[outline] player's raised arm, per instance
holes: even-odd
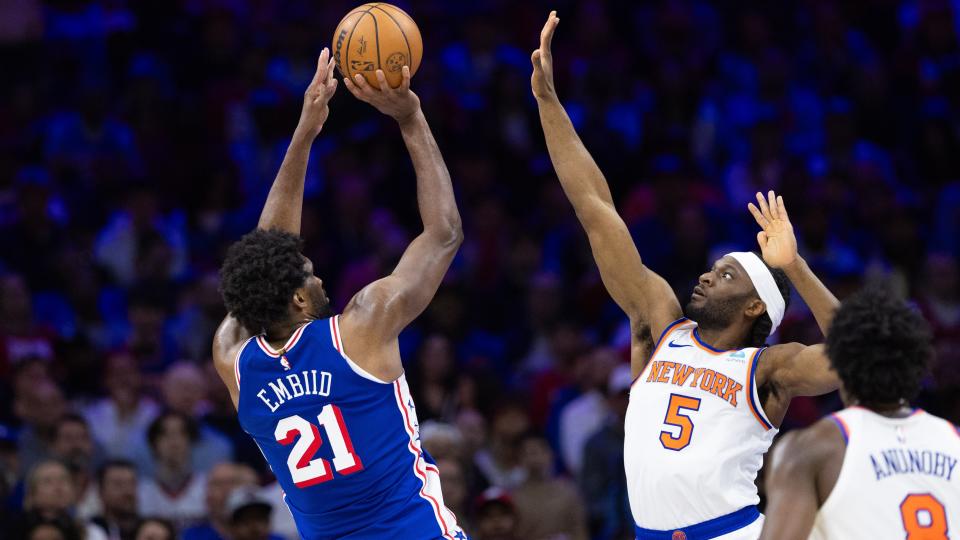
[[[809,306],[825,337],[839,303],[837,299],[817,277],[798,253],[796,238],[783,199],[770,190],[766,197],[757,192],[758,205],[748,204],[748,208],[761,228],[757,238],[764,260],[769,266],[783,270],[804,301]],[[757,373],[758,383],[770,385],[772,392],[766,403],[768,416],[776,421],[784,416],[790,397],[802,395],[821,395],[839,388],[839,379],[831,368],[822,344],[809,346],[798,343],[771,346],[764,354]]]
[[[311,146],[327,118],[329,113],[328,102],[335,92],[338,83],[333,77],[334,63],[325,47],[318,59],[317,69],[313,79],[305,92],[301,115],[280,169],[271,187],[257,226],[258,229],[274,229],[299,236],[300,232],[305,175]],[[238,390],[234,363],[237,352],[242,344],[259,329],[248,329],[232,314],[228,314],[221,323],[214,336],[212,351],[213,360],[218,373],[227,387],[236,406],[238,402]]]
[[[606,179],[580,139],[557,96],[554,85],[551,44],[554,32],[559,22],[555,12],[551,13],[541,33],[539,48],[532,53],[533,73],[531,81],[533,93],[537,100],[542,125],[550,157],[562,186],[586,232],[604,284],[611,296],[630,318],[633,329],[635,353],[647,348],[636,349],[648,331],[654,340],[673,321],[681,317],[682,313],[678,300],[667,282],[644,265],[627,227],[617,212]],[[634,354],[634,376],[639,373],[647,359],[646,354]]]
[[[354,81],[345,78],[345,86],[355,96],[395,119],[398,123],[416,173],[418,206],[424,230],[411,242],[392,274],[369,285],[352,299],[340,319],[346,348],[366,351],[362,356],[380,365],[369,366],[373,372],[387,378],[394,378],[402,372],[399,355],[395,353],[396,339],[402,329],[425,309],[435,294],[463,239],[462,227],[448,170],[420,106],[419,98],[410,89],[410,70],[404,65],[402,83],[398,89],[390,89],[381,70],[376,73],[381,89],[373,89],[359,74]]]
[[[300,234],[305,175],[312,143],[320,132],[329,114],[328,102],[336,91],[337,81],[333,76],[334,64],[328,49],[324,48],[319,58],[316,72],[304,95],[304,100],[300,118],[281,166],[272,186],[260,217],[257,227],[261,229],[277,229],[297,235]]]

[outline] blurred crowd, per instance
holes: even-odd
[[[755,248],[755,229],[745,206],[757,189],[783,193],[807,261],[840,298],[868,281],[883,281],[892,293],[913,299],[933,326],[938,356],[919,405],[956,422],[960,414],[960,2],[954,0],[788,0],[772,2],[684,0],[417,1],[397,2],[412,14],[422,30],[426,55],[413,82],[451,171],[465,225],[465,243],[433,304],[401,337],[402,352],[421,423],[423,444],[439,462],[446,502],[475,540],[632,539],[622,465],[623,420],[630,383],[627,322],[603,290],[585,238],[551,170],[529,86],[529,57],[549,8],[562,17],[554,43],[558,91],[584,141],[602,167],[646,263],[669,280],[684,304],[698,275],[726,250]],[[210,365],[210,337],[224,314],[218,291],[218,268],[227,246],[253,227],[291,134],[320,50],[352,3],[344,1],[188,0],[0,0],[0,520],[3,534],[28,539],[294,539],[296,532],[264,459],[238,426],[229,396]],[[395,124],[341,90],[314,149],[307,177],[303,230],[307,251],[338,308],[369,281],[388,273],[419,226],[413,172]],[[775,341],[817,342],[822,336],[796,296]],[[840,405],[836,395],[794,401],[783,429],[806,425]]]

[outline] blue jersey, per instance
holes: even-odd
[[[239,391],[238,418],[244,430],[254,438],[278,479],[301,536],[307,539],[439,539],[458,540],[466,538],[452,513],[443,504],[437,466],[421,447],[416,412],[404,375],[392,382],[383,382],[365,371],[344,354],[339,334],[338,317],[310,322],[296,330],[282,350],[274,350],[261,335],[251,338],[241,348],[236,359],[236,374]]]

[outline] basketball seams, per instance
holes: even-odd
[[[410,43],[402,26],[397,19],[386,10],[380,7],[379,2],[372,7],[381,11],[389,17],[396,25],[402,36],[407,47],[408,52],[407,59],[407,63],[410,69],[413,70],[412,61],[412,51]]]
[[[416,60],[416,66],[413,58],[412,57],[412,45],[410,49],[411,55],[409,66],[410,66],[412,72],[419,68],[419,65],[422,60],[423,45],[422,40],[422,36],[419,27],[414,19],[405,11],[401,8],[393,4],[387,3],[377,3],[377,7],[382,10],[390,12],[391,10],[396,12],[393,17],[402,18],[409,22],[416,31],[416,35],[420,40],[420,54],[421,58]]]
[[[350,44],[351,44],[353,35],[360,24],[364,16],[368,15],[374,6],[370,6],[367,10],[363,12],[354,24],[348,37],[346,47],[347,51],[343,58],[345,63],[347,63],[348,69],[351,73],[347,74],[352,80],[352,70],[349,66],[349,60]],[[374,22],[374,33],[377,33],[376,16],[370,15]],[[379,44],[377,40],[377,45],[378,63],[379,65]]]
[[[381,69],[383,68],[381,60],[380,46],[379,41],[379,27],[378,22],[376,16],[371,15],[372,21],[373,19],[374,29],[375,47],[377,54],[377,68]],[[376,4],[373,4],[366,12],[368,15],[370,11],[376,7]]]

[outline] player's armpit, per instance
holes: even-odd
[[[824,489],[823,471],[829,460],[843,455],[842,443],[838,435],[827,432],[831,427],[823,420],[811,428],[788,433],[773,447],[765,483],[767,499],[766,518],[760,540],[804,540],[808,538],[814,524],[817,512],[823,498],[821,491],[828,493],[833,488]]]
[[[235,407],[238,403],[239,391],[235,364],[237,354],[240,348],[253,334],[248,330],[232,315],[228,314],[221,323],[215,333],[212,348],[212,353],[215,369],[229,391]]]

